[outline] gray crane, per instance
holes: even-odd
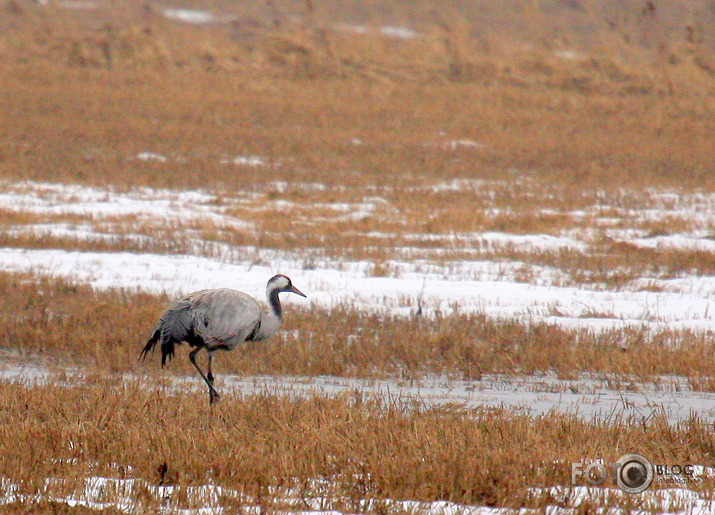
[[[220,397],[213,385],[212,362],[213,352],[217,350],[231,350],[243,342],[260,341],[270,338],[279,330],[282,320],[282,310],[278,295],[283,292],[290,292],[307,297],[295,287],[287,276],[279,274],[271,278],[267,283],[266,292],[270,313],[265,313],[258,302],[252,297],[242,292],[230,289],[211,289],[198,291],[172,303],[160,318],[139,357],[142,361],[158,342],[161,346],[162,356],[162,367],[173,357],[175,344],[186,342],[195,349],[189,353],[189,359],[209,387],[210,405],[219,401]],[[208,373],[204,374],[196,361],[196,354],[202,349],[206,349],[208,356]]]

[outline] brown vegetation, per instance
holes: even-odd
[[[198,508],[202,502],[182,495],[182,487],[215,484],[248,495],[243,499],[225,495],[219,501],[224,508],[239,509],[249,503],[268,511],[289,507],[283,503],[307,500],[322,496],[328,510],[382,512],[390,508],[386,500],[449,501],[479,505],[516,507],[570,506],[568,499],[548,491],[547,487],[571,484],[571,463],[601,458],[609,463],[636,449],[656,463],[710,463],[714,451],[711,431],[694,417],[673,428],[660,416],[642,424],[619,419],[608,423],[585,422],[569,416],[551,414],[534,418],[505,412],[446,408],[432,409],[405,405],[396,400],[380,401],[358,393],[334,399],[317,397],[299,400],[267,394],[242,398],[230,397],[210,409],[201,393],[150,388],[138,381],[117,381],[87,376],[84,386],[69,388],[53,383],[42,386],[0,385],[0,475],[19,485],[19,495],[80,496],[86,476],[97,476],[144,479],[150,487],[161,484],[180,487],[168,499],[175,507]],[[668,509],[640,496],[617,496],[613,490],[604,490],[610,506]],[[153,512],[165,501],[139,488],[129,502],[140,512]],[[713,487],[711,478],[707,477],[691,488],[704,493]],[[103,499],[118,501],[110,490]],[[64,482],[46,482],[46,478],[62,478]]]
[[[500,36],[502,44],[484,43],[465,13],[426,10],[418,38],[386,38],[379,30],[362,33],[340,29],[341,20],[330,19],[327,5],[297,21],[256,19],[253,29],[249,13],[235,12],[236,23],[193,26],[164,18],[161,7],[135,2],[80,13],[53,3],[48,6],[5,4],[0,19],[1,92],[0,129],[3,142],[0,176],[106,184],[241,188],[268,180],[317,181],[333,184],[363,184],[365,180],[402,187],[414,181],[438,177],[504,178],[508,170],[529,174],[545,186],[555,183],[585,188],[602,186],[658,184],[698,187],[712,184],[713,84],[712,49],[704,28],[696,27],[692,42],[684,25],[679,33],[649,28],[651,42],[619,33],[627,25],[608,33],[609,11],[584,0],[580,26],[560,29],[562,44],[538,38],[539,27],[558,16],[527,1],[510,16],[516,22]],[[258,153],[281,165],[262,168],[224,166],[215,158]],[[138,163],[130,158],[146,149],[182,159],[167,163]],[[591,15],[602,34],[587,44],[578,43]],[[451,150],[450,140],[473,139],[479,145]],[[635,19],[640,9],[636,4],[619,9]],[[695,16],[707,6],[684,8]],[[657,18],[658,27],[670,25],[666,19]],[[646,32],[635,20],[631,30]],[[676,7],[664,9],[677,19]]]

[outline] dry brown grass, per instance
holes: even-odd
[[[712,184],[713,78],[711,69],[697,64],[711,60],[707,41],[691,42],[664,42],[673,58],[660,59],[656,45],[631,44],[615,36],[609,50],[594,44],[581,59],[555,57],[553,44],[509,45],[510,51],[485,48],[471,30],[449,20],[433,21],[420,38],[392,41],[379,34],[359,34],[335,29],[330,19],[306,18],[303,23],[257,24],[255,31],[243,24],[194,27],[165,20],[158,12],[145,13],[139,1],[81,15],[58,6],[3,8],[2,21],[0,89],[5,92],[0,115],[4,145],[0,176],[75,182],[141,184],[183,187],[218,185],[233,189],[268,180],[309,180],[362,185],[366,179],[401,186],[424,177],[502,177],[509,168],[532,174],[541,184],[564,183],[582,187],[657,184],[697,187]],[[239,154],[260,154],[284,165],[262,169],[218,165],[216,158]],[[185,159],[171,164],[138,163],[129,158],[146,149]],[[450,140],[471,139],[484,146],[450,150]],[[538,17],[537,10],[526,8],[517,17]],[[520,27],[511,35],[534,36]],[[349,143],[357,137],[363,145]]]
[[[145,479],[149,485],[167,484],[181,487],[170,499],[182,507],[199,507],[189,499],[182,499],[182,488],[210,483],[241,492],[267,512],[286,507],[279,499],[286,495],[294,499],[326,498],[326,509],[381,512],[389,508],[386,500],[450,501],[478,505],[539,508],[554,503],[568,507],[569,503],[544,491],[528,493],[528,487],[570,486],[570,463],[599,458],[612,462],[626,452],[638,451],[656,463],[711,464],[714,450],[711,430],[694,418],[672,427],[660,416],[641,424],[620,420],[605,424],[553,414],[533,418],[496,411],[421,408],[394,401],[379,401],[358,393],[335,399],[316,397],[296,400],[269,394],[227,398],[218,407],[207,408],[203,394],[151,388],[137,381],[118,381],[87,376],[84,386],[27,386],[0,384],[0,475],[19,485],[18,495],[80,495],[85,476],[97,476]],[[157,511],[161,500],[140,489],[130,501],[139,512]],[[649,507],[641,496],[612,496],[609,505]],[[239,509],[248,502],[227,496],[220,501],[224,508]],[[710,477],[692,488],[706,493],[713,487]],[[45,478],[64,478],[65,483],[47,483]],[[374,501],[371,505],[360,504],[366,498]]]
[[[565,282],[570,285],[603,287],[617,290],[631,287],[634,281],[642,278],[667,279],[688,275],[699,276],[709,276],[715,274],[715,254],[707,250],[680,248],[644,248],[628,242],[606,242],[594,243],[587,251],[578,250],[536,251],[531,252],[505,249],[487,253],[487,256],[553,267],[569,274],[569,279]]]

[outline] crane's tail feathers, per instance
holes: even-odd
[[[145,345],[138,358],[140,360],[144,361],[148,353],[153,350],[154,347],[158,341],[160,336],[160,332],[159,329],[156,329]]]
[[[153,350],[157,343],[161,340],[161,345],[162,357],[161,361],[162,367],[173,358],[174,354],[175,341],[169,337],[164,337],[162,338],[160,329],[156,329],[155,331],[149,339],[141,352],[138,359],[144,360],[149,352]]]
[[[190,305],[185,301],[182,300],[172,305],[161,317],[140,355],[142,359],[159,343],[162,354],[161,364],[164,365],[173,358],[175,346],[183,341],[186,341],[192,337],[192,332],[193,316],[189,309]]]
[[[156,329],[155,331],[147,342],[140,354],[138,359],[144,360],[149,352],[153,350],[157,343],[161,340],[161,345],[162,357],[161,361],[162,367],[173,358],[174,354],[175,341],[169,337],[162,338],[160,329]]]

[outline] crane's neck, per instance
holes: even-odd
[[[270,309],[272,314],[280,320],[282,316],[282,309],[279,298],[279,294],[280,290],[276,289],[272,289],[267,292],[267,297]]]
[[[267,298],[270,310],[269,313],[262,313],[259,331],[255,339],[258,340],[265,340],[270,338],[277,333],[280,328],[282,321],[282,309],[279,298],[279,289],[267,290]]]

